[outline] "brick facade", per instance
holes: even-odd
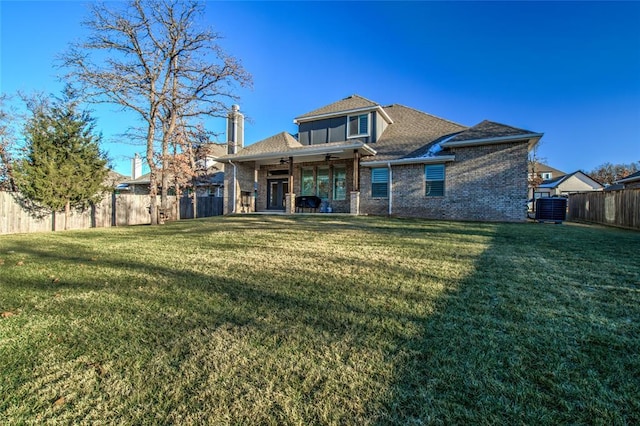
[[[523,142],[460,148],[454,149],[455,161],[446,163],[445,172],[445,195],[441,197],[425,197],[424,164],[399,165],[392,166],[392,178],[391,215],[453,220],[502,221],[526,221],[527,173],[527,144]],[[386,215],[389,211],[389,198],[371,198],[371,169],[365,167],[361,172],[362,183],[360,205],[360,210],[363,214]]]
[[[224,214],[244,212],[251,212],[255,211],[255,201],[254,196],[255,188],[254,184],[255,180],[255,162],[247,162],[243,163],[225,164],[224,191]],[[233,179],[235,171],[236,179],[235,185]],[[243,202],[248,200],[248,206]]]
[[[349,213],[351,205],[350,193],[353,189],[353,160],[335,160],[330,163],[324,162],[308,162],[294,163],[294,183],[293,190],[295,195],[302,195],[302,168],[308,168],[313,169],[314,183],[314,195],[318,189],[315,186],[318,168],[329,167],[329,197],[326,201],[334,213]],[[260,167],[257,172],[258,192],[256,202],[256,211],[263,211],[267,210],[267,182],[269,179],[288,178],[288,174],[279,174],[273,175],[273,171],[288,171],[288,165],[283,166],[275,165],[266,165]],[[346,185],[345,200],[334,200],[333,187],[334,171],[337,167],[341,167],[345,169]]]

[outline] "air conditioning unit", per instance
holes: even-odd
[[[567,203],[567,199],[562,197],[547,197],[545,198],[540,198],[536,200],[535,219],[540,222],[548,221],[552,221],[556,223],[560,223],[566,219]]]

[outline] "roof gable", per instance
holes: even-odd
[[[495,122],[485,120],[480,123],[459,134],[447,142],[464,142],[476,140],[482,140],[506,137],[516,137],[526,135],[530,135],[534,133],[528,130],[521,129]]]
[[[295,148],[304,146],[298,142],[292,135],[287,132],[282,132],[245,147],[237,153],[237,156],[244,156],[257,155],[272,152],[283,152]]]
[[[202,146],[204,155],[216,158],[223,156],[227,154],[227,144],[211,143],[207,143]]]
[[[464,131],[468,127],[401,105],[395,104],[384,108],[385,112],[392,118],[393,123],[388,126],[376,143],[371,146],[378,152],[374,161],[380,161],[422,157],[430,153],[436,154],[434,145],[455,134]]]
[[[572,173],[552,179],[543,181],[538,187],[541,188],[556,188],[566,182],[572,180],[581,184],[592,188],[593,189],[602,189],[603,185],[583,172],[579,170]]]
[[[302,119],[331,114],[335,114],[343,112],[347,113],[347,112],[355,110],[379,107],[379,104],[355,94],[333,103],[296,117],[294,121]]]
[[[535,168],[536,173],[552,173],[553,176],[558,177],[566,175],[566,173],[540,162],[534,161],[536,162],[529,162],[528,167],[528,172],[532,174]]]

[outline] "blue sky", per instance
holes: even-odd
[[[384,105],[398,103],[469,126],[487,119],[545,134],[538,153],[550,165],[569,173],[579,169],[588,171],[605,162],[620,163],[640,161],[640,2],[234,2],[207,2],[206,22],[223,35],[222,48],[241,60],[254,79],[253,89],[239,90],[241,111],[248,117],[245,136],[248,144],[282,131],[297,132],[292,118],[355,93]],[[36,90],[59,94],[62,84],[55,77],[61,72],[53,67],[54,58],[72,41],[82,39],[84,31],[80,23],[87,15],[86,2],[77,1],[0,1],[0,91],[7,93]],[[128,143],[117,137],[135,122],[114,107],[93,107],[115,170],[130,175],[130,157],[144,148]],[[207,127],[223,133],[223,120],[208,120]]]

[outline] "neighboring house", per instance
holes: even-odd
[[[198,171],[196,182],[197,192],[197,196],[210,196],[223,197],[224,173],[224,166],[218,160],[219,157],[226,155],[227,151],[226,145],[210,143],[203,146],[198,154],[199,159],[196,163]],[[142,168],[142,160],[137,153],[132,161],[132,177],[121,181],[117,188],[119,192],[140,195],[147,195],[150,191],[150,173],[141,174]],[[170,190],[173,195],[175,192],[173,186],[175,182],[173,176],[169,176],[169,180],[172,186]],[[158,175],[158,185],[161,185],[160,178]]]
[[[640,188],[640,171],[638,171],[622,179],[617,180],[615,183],[617,185],[622,185],[622,189]]]
[[[559,178],[567,174],[566,173],[540,162],[534,161],[530,161],[528,166],[529,193],[528,198],[539,198],[544,195],[536,192],[536,184],[539,184],[544,181]]]
[[[535,174],[543,180],[548,180],[560,177],[566,175],[566,173],[543,163],[537,162],[529,162],[528,168],[529,178],[531,179],[535,170]]]
[[[119,173],[118,173],[113,170],[109,169],[107,176],[104,183],[107,188],[112,189],[116,188],[120,182],[121,182],[128,179],[128,177]]]
[[[576,172],[542,182],[536,189],[536,194],[540,197],[565,196],[574,193],[597,191],[603,190],[604,186],[581,171],[576,171]]]
[[[294,123],[298,125],[298,138],[284,132],[244,147],[243,118],[236,105],[228,116],[228,140],[229,154],[218,159],[225,164],[225,214],[247,211],[295,213],[295,196],[317,196],[323,200],[320,211],[357,214],[393,215],[455,220],[522,221],[526,219],[528,153],[538,142],[542,134],[488,121],[469,127],[400,105],[383,106],[358,95],[354,95],[295,118]]]

